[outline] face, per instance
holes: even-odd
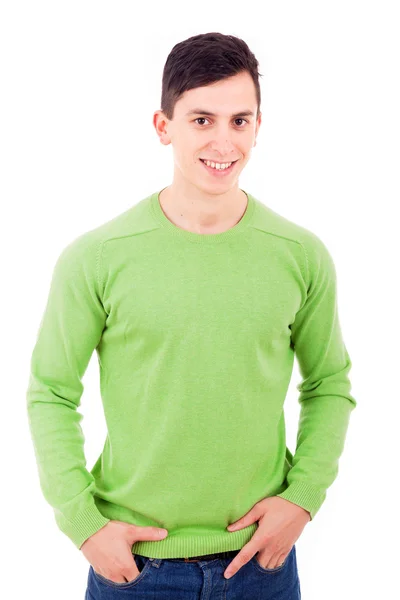
[[[251,156],[261,122],[261,113],[256,120],[257,101],[254,83],[249,73],[245,72],[213,84],[186,91],[175,105],[173,120],[168,120],[162,111],[155,111],[153,123],[163,145],[172,144],[175,165],[174,174],[174,184],[191,184],[206,193],[224,193],[238,186],[238,178]],[[201,159],[211,160],[215,163],[233,163],[227,170],[215,169],[203,163]]]

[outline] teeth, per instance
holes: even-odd
[[[217,163],[210,161],[208,161],[204,160],[203,162],[208,166],[215,168],[218,170],[220,169],[223,170],[229,167],[232,163],[233,162],[225,163]]]

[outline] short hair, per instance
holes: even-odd
[[[208,85],[246,71],[252,76],[255,87],[257,102],[257,118],[260,113],[261,96],[259,78],[263,76],[258,71],[259,64],[255,56],[243,40],[232,35],[227,35],[217,32],[211,32],[203,34],[198,34],[176,44],[168,56],[164,66],[162,80],[161,109],[169,120],[173,120],[174,108],[176,103],[185,92],[191,89]]]

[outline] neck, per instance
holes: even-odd
[[[242,190],[236,187],[223,194],[208,194],[194,187],[190,191],[177,187],[174,183],[160,191],[159,197],[160,206],[168,219],[177,226],[195,233],[207,234],[220,233],[234,226],[242,218],[247,206],[247,196]]]

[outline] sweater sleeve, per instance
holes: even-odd
[[[325,500],[327,490],[337,477],[339,459],[343,451],[351,412],[356,407],[356,401],[350,392],[351,386],[348,375],[352,364],[342,336],[338,313],[336,272],[332,257],[321,239],[310,231],[310,235],[304,245],[308,277],[307,296],[304,303],[296,315],[291,327],[291,338],[302,379],[301,383],[296,386],[299,392],[300,413],[295,454],[292,458],[292,466],[287,475],[288,486],[279,496],[299,505],[308,511],[312,520]]]
[[[111,520],[104,517],[96,506],[93,495],[95,488],[94,478],[86,468],[84,449],[84,437],[80,423],[83,416],[78,410],[83,390],[82,379],[92,354],[100,340],[107,315],[102,304],[100,295],[99,266],[101,244],[91,241],[87,233],[77,238],[62,251],[54,266],[47,302],[39,327],[31,358],[29,383],[26,395],[29,426],[33,443],[41,489],[46,500],[53,508],[57,525],[79,549],[85,540]]]

